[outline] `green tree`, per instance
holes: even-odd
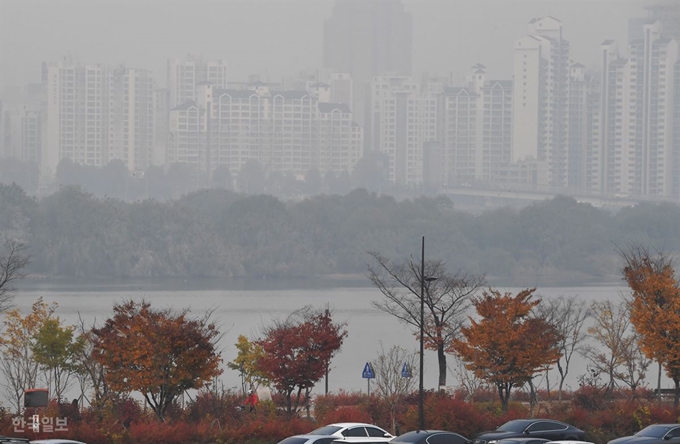
[[[239,335],[235,345],[238,351],[237,357],[231,362],[227,363],[228,368],[238,371],[241,379],[242,391],[245,393],[249,387],[256,387],[260,385],[269,385],[269,380],[266,374],[261,371],[258,366],[258,360],[264,356],[264,351],[261,345],[251,341],[245,335]]]
[[[65,327],[61,325],[61,321],[58,317],[45,320],[36,333],[32,345],[32,350],[35,361],[39,364],[44,373],[48,387],[58,401],[62,401],[62,396],[71,385],[71,378],[76,370],[76,357],[81,353],[85,346],[83,338],[75,337],[74,333],[75,327],[69,326]]]

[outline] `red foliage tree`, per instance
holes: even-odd
[[[264,356],[258,359],[257,365],[268,377],[273,382],[276,389],[284,395],[286,402],[286,410],[290,414],[299,410],[302,400],[306,402],[313,387],[326,373],[333,356],[340,349],[347,334],[343,324],[333,324],[329,309],[318,313],[311,313],[303,311],[295,313],[282,323],[278,321],[268,328],[264,338],[257,342],[264,348]],[[297,319],[300,314],[302,319]]]

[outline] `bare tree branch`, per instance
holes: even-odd
[[[420,325],[421,281],[424,281],[423,301],[424,305],[424,324],[423,328],[425,345],[428,349],[437,350],[439,366],[439,386],[445,386],[447,373],[446,358],[444,351],[457,335],[467,319],[467,314],[472,298],[485,283],[485,277],[458,272],[453,274],[447,271],[442,260],[425,261],[425,273],[422,277],[421,264],[412,258],[400,264],[395,264],[389,259],[376,252],[368,252],[374,260],[375,265],[368,264],[368,277],[375,287],[379,289],[384,296],[382,300],[373,302],[374,307],[395,317],[405,324],[415,328],[419,333]],[[437,280],[428,280],[432,276]]]
[[[13,306],[13,300],[16,290],[11,283],[16,280],[21,279],[26,276],[21,272],[30,262],[30,256],[26,254],[27,246],[26,244],[13,240],[7,240],[4,244],[4,253],[0,258],[0,312],[4,312]]]

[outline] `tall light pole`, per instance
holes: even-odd
[[[425,277],[425,271],[424,236],[422,237],[421,254],[421,269],[420,282],[421,286],[420,293],[420,336],[419,377],[419,430],[425,430],[424,423],[424,390],[423,386],[424,370],[424,286],[426,281],[429,282],[436,280],[436,277]]]

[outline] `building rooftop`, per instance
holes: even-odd
[[[318,102],[318,110],[322,113],[330,113],[336,110],[338,110],[343,113],[350,113],[351,111],[348,105],[342,103],[338,103]]]
[[[187,110],[193,107],[197,107],[195,102],[193,101],[188,101],[179,105],[172,109],[170,110],[173,111],[180,111]]]

